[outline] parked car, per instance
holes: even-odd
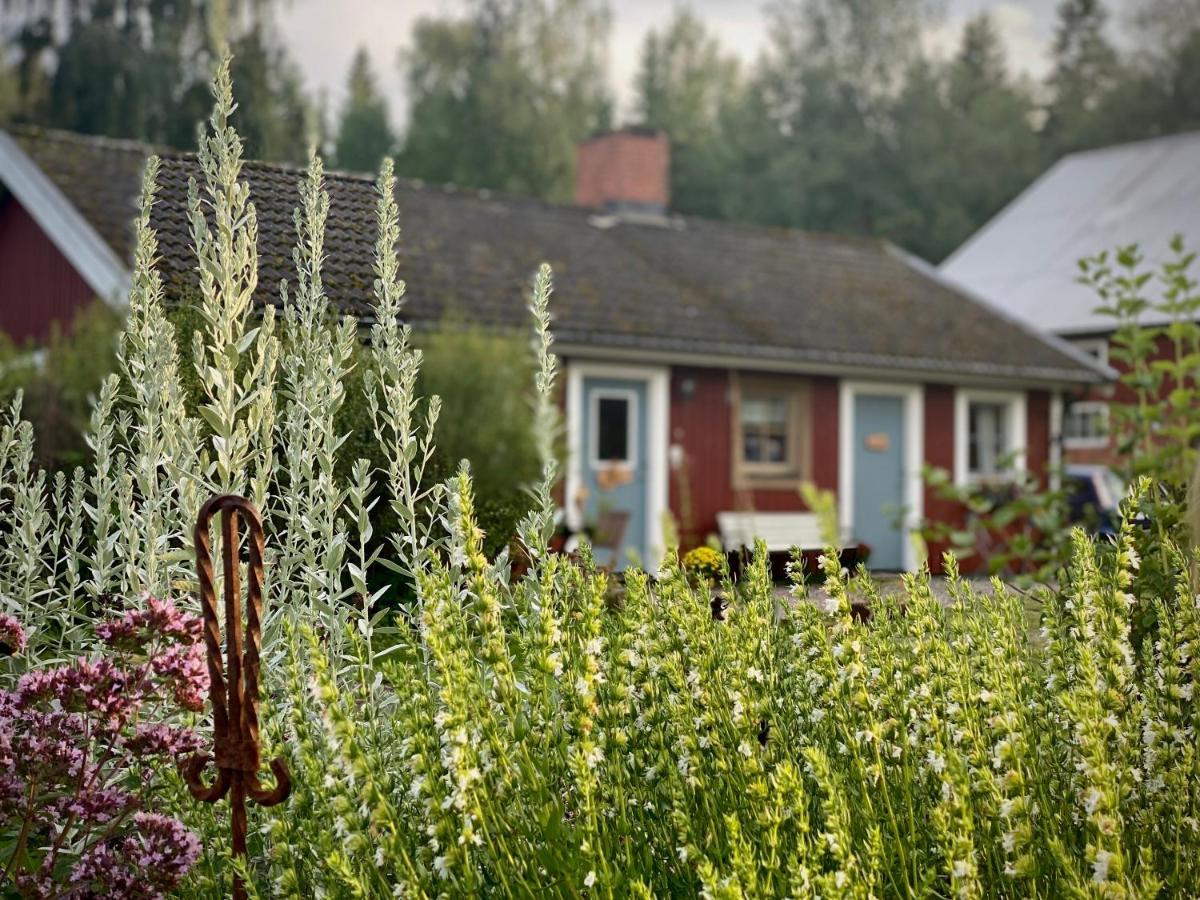
[[[1089,531],[1099,534],[1115,534],[1118,527],[1120,515],[1119,505],[1126,493],[1126,487],[1120,478],[1110,468],[1100,465],[1068,465],[1064,472],[1064,487],[1066,491],[1071,523],[1082,523]]]

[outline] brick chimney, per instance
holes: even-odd
[[[609,212],[622,212],[663,215],[669,206],[669,177],[670,151],[668,138],[664,132],[641,128],[627,128],[596,135],[582,142],[577,149],[575,202],[579,205]]]

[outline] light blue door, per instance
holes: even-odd
[[[582,474],[586,495],[584,506],[584,525],[591,531],[604,525],[621,534],[617,552],[600,548],[615,538],[614,534],[593,534],[597,563],[621,569],[634,557],[643,565],[648,565],[647,552],[647,382],[636,379],[588,377],[583,380]]]
[[[854,396],[853,532],[855,538],[870,547],[869,565],[872,569],[899,570],[904,567],[904,534],[902,525],[904,498],[904,402],[902,397],[861,393]]]

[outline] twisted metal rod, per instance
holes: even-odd
[[[218,495],[206,502],[199,512],[194,537],[213,714],[213,754],[197,753],[184,765],[183,776],[194,799],[212,804],[229,794],[231,810],[231,841],[233,854],[246,859],[247,820],[245,802],[247,797],[260,805],[271,806],[283,802],[291,792],[291,780],[282,756],[269,762],[276,784],[269,790],[260,783],[261,745],[258,711],[259,703],[264,536],[260,514],[247,499],[234,495]],[[213,515],[221,513],[224,608],[226,643],[224,669],[222,664],[221,627],[215,589],[209,529]],[[243,632],[238,527],[239,518],[248,525],[246,626]],[[201,774],[211,758],[218,772],[212,784],[206,785]],[[233,892],[234,900],[244,900],[246,893],[240,876],[234,875]]]

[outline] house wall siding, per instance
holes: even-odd
[[[26,210],[11,195],[0,200],[0,330],[19,344],[29,341],[39,342],[48,338],[53,322],[67,323],[93,298],[93,292]]]
[[[955,389],[950,385],[930,384],[925,386],[924,403],[924,444],[925,464],[953,473],[954,467]],[[961,522],[963,509],[954,502],[940,498],[936,489],[925,483],[923,490],[924,517],[929,520]],[[932,543],[926,548],[931,571],[940,572],[942,568],[942,555],[949,545]]]
[[[806,507],[799,494],[799,479],[795,489],[737,490],[733,483],[733,453],[731,376],[728,370],[693,368],[673,368],[671,379],[670,441],[674,448],[670,485],[670,507],[677,520],[684,547],[700,544],[717,531],[716,514],[723,510],[803,511]],[[820,489],[837,490],[838,379],[823,377],[806,378],[811,386],[812,428],[806,433],[811,455],[811,479]]]
[[[1048,479],[1051,456],[1052,437],[1050,431],[1050,417],[1051,395],[1046,391],[1028,391],[1026,401],[1027,412],[1026,439],[1026,468],[1040,477],[1044,487]]]
[[[1122,459],[1111,439],[1106,445],[1097,447],[1064,447],[1064,462],[1070,464],[1100,465],[1117,466]],[[1074,399],[1080,401],[1128,404],[1137,404],[1137,393],[1126,383],[1118,381],[1116,383],[1095,387],[1082,393]],[[1148,356],[1148,363],[1174,358],[1174,349],[1171,341],[1166,335],[1160,335],[1156,340],[1154,349]],[[1111,349],[1108,364],[1122,376],[1129,371],[1129,366],[1122,361],[1112,358]],[[1112,334],[1101,336],[1111,344]],[[1163,391],[1164,396],[1171,389],[1168,384]]]

